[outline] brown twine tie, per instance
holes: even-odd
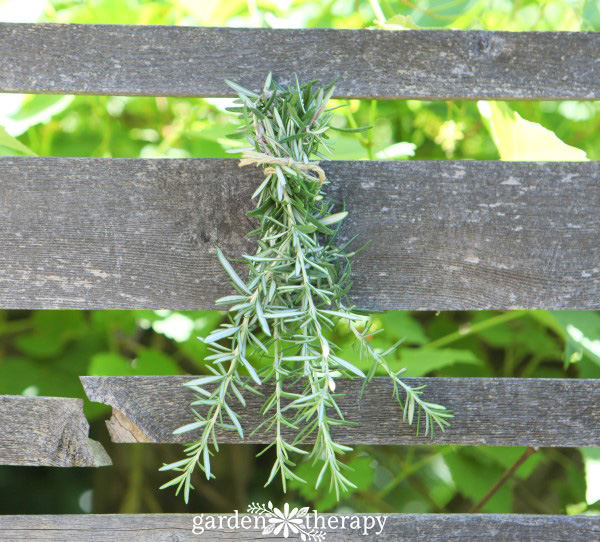
[[[307,179],[321,184],[325,182],[326,178],[324,170],[320,167],[318,162],[299,162],[294,160],[290,157],[277,157],[264,153],[253,151],[244,151],[238,167],[242,167],[254,164],[258,166],[267,164],[274,166],[285,166],[299,173]],[[274,167],[266,167],[263,172],[268,175],[277,173]],[[318,178],[311,175],[307,172],[312,172],[317,174]]]

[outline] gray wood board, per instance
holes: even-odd
[[[478,542],[497,541],[531,542],[548,541],[588,542],[600,539],[600,518],[588,516],[455,514],[370,514],[372,518],[378,516],[385,521],[382,532],[375,518],[375,526],[364,536],[364,530],[348,529],[351,519],[344,520],[345,529],[341,529],[341,515],[319,514],[328,523],[333,516],[339,518],[335,529],[325,528],[326,540],[331,542],[362,541],[371,537],[383,541],[430,542],[454,540]],[[11,516],[0,516],[0,539],[14,542],[36,540],[70,542],[154,542],[190,542],[198,540],[284,540],[283,535],[262,535],[260,530],[254,528],[255,518],[251,516],[252,530],[235,529],[235,516],[224,515],[223,526],[230,519],[232,528],[209,530],[195,535],[192,531],[194,516],[183,514],[90,515],[59,515],[37,516],[33,515]],[[343,516],[367,516],[348,512]],[[299,536],[291,534],[289,540],[299,540]],[[218,526],[219,516],[214,514]],[[244,516],[240,514],[238,523]]]
[[[528,308],[533,309],[600,309],[600,168],[597,162],[555,163],[438,161],[386,162],[333,162],[323,164],[332,183],[327,190],[339,202],[346,202],[350,214],[342,236],[359,235],[355,246],[372,241],[354,262],[351,301],[362,307],[372,309],[443,310]],[[263,177],[257,167],[238,168],[236,160],[165,160],[2,157],[0,161],[0,303],[3,308],[112,309],[213,309],[215,299],[233,292],[215,256],[217,242],[230,259],[252,251],[255,243],[245,235],[255,224],[244,213],[253,207],[250,196]]]
[[[369,385],[363,399],[359,400],[361,380],[339,380],[336,391],[346,395],[338,401],[346,420],[359,422],[355,427],[336,427],[332,432],[340,442],[354,444],[397,445],[433,444],[503,446],[600,446],[600,381],[578,379],[436,378],[404,379],[411,385],[427,384],[424,398],[452,409],[456,416],[445,433],[437,432],[433,438],[415,435],[415,429],[402,422],[402,410],[392,395],[393,387],[387,378],[376,378]],[[193,377],[178,376],[158,377],[80,377],[89,400],[113,406],[113,416],[107,423],[113,442],[137,442],[180,443],[192,441],[199,433],[172,434],[175,429],[195,420],[190,406],[195,394],[182,384]],[[236,410],[244,429],[245,439],[241,440],[235,431],[221,432],[222,443],[271,443],[271,434],[250,434],[264,419],[259,409],[265,399],[246,393],[247,407]],[[265,385],[264,394],[270,393]]]
[[[328,81],[338,78],[337,97],[441,100],[468,99],[525,100],[600,99],[600,34],[592,32],[554,32],[408,31],[309,29],[268,29],[101,25],[19,24],[3,23],[0,27],[0,90],[6,92],[58,94],[193,96],[234,96],[233,91],[224,84],[225,78],[258,90],[270,69],[282,83],[290,83],[296,73],[301,81],[316,79]]]
[[[100,444],[88,438],[89,425],[83,413],[83,401],[79,399],[44,397],[0,396],[0,418],[2,422],[2,430],[0,434],[0,465],[47,466],[72,467],[97,467],[110,465],[111,461]],[[0,535],[0,539],[7,539]]]

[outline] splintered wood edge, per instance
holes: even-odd
[[[135,416],[128,412],[124,412],[119,400],[115,398],[110,385],[104,385],[94,377],[87,377],[81,376],[80,380],[86,394],[91,401],[101,403],[112,407],[111,419],[105,421],[108,430],[112,441],[116,443],[147,443],[156,442],[156,439],[151,436],[136,424],[134,420]]]
[[[133,442],[146,443],[152,442],[152,439],[123,413],[113,406],[111,418],[105,422],[109,432],[112,441],[116,443],[129,443]]]
[[[0,416],[2,420],[3,430],[0,436],[0,465],[41,466],[82,467],[98,467],[112,465],[111,460],[101,444],[89,438],[89,424],[83,413],[83,400],[70,398],[11,396],[0,396]]]

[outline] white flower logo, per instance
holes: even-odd
[[[270,534],[271,532],[275,535],[279,535],[283,531],[284,538],[288,538],[290,531],[296,535],[300,532],[299,527],[304,525],[304,521],[302,518],[309,512],[307,507],[300,510],[295,507],[290,513],[290,508],[288,503],[285,503],[283,513],[277,508],[273,508],[273,515],[275,516],[269,518],[269,524],[266,528],[263,534]]]
[[[267,505],[257,503],[253,503],[248,506],[248,512],[256,514],[263,515],[267,518],[267,523],[262,533],[263,535],[270,534],[277,536],[281,534],[287,539],[291,533],[295,535],[299,535],[303,542],[313,541],[318,542],[324,540],[326,532],[315,529],[308,530],[305,521],[309,511],[309,507],[300,508],[296,507],[291,510],[289,504],[285,503],[282,511],[274,506],[270,500]]]

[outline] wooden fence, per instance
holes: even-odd
[[[440,310],[529,308],[534,309],[600,309],[600,261],[597,236],[600,229],[600,169],[595,162],[563,163],[413,161],[409,162],[331,162],[323,166],[333,181],[332,195],[352,208],[345,232],[371,244],[355,259],[352,298],[358,305],[374,309]],[[227,255],[236,255],[252,246],[246,235],[252,223],[245,215],[250,197],[262,176],[256,168],[238,169],[236,160],[147,160],[59,158],[0,158],[0,214],[3,218],[0,233],[0,295],[6,308],[116,309],[214,309],[214,299],[231,292],[214,252],[217,240]]]
[[[0,92],[175,96],[231,96],[224,77],[257,89],[270,68],[283,84],[296,73],[300,79],[338,79],[337,97],[392,99],[496,99],[501,100],[600,99],[600,35],[593,33],[511,33],[428,31],[273,30],[32,24],[0,24]],[[333,196],[353,210],[343,234],[374,241],[356,260],[353,299],[367,308],[430,310],[537,308],[542,309],[600,309],[600,169],[596,163],[418,162],[337,162],[325,164]],[[213,253],[217,240],[228,255],[248,250],[246,207],[261,174],[257,170],[239,170],[234,160],[131,160],[44,158],[0,158],[0,304],[2,308],[121,309],[145,308],[212,309],[216,298],[228,291]],[[339,440],[350,443],[563,446],[600,446],[600,386],[595,380],[525,379],[428,379],[432,395],[458,414],[448,432],[431,440],[415,436],[402,424],[387,381],[375,379],[362,402],[356,402],[356,381],[339,383],[348,396],[342,403],[350,419],[360,410],[361,426],[340,429]],[[111,462],[99,445],[89,440],[80,400],[54,398],[0,397],[0,464],[74,466],[102,466]],[[457,515],[390,515],[382,540],[432,541],[453,538],[464,540],[599,540],[600,519],[589,517]],[[84,378],[82,382],[90,399],[113,406],[109,429],[115,442],[174,442],[172,430],[188,418],[188,399],[171,389],[181,384],[181,377]],[[192,515],[102,516],[0,516],[0,538],[8,540],[173,541],[228,538],[233,533],[215,532],[191,535]],[[258,404],[251,402],[243,419],[247,432],[256,424]],[[261,539],[260,532],[236,532],[238,539]],[[343,540],[362,540],[361,534],[344,532]],[[328,540],[341,540],[340,531],[328,534]]]
[[[415,436],[414,428],[402,423],[397,400],[392,397],[393,385],[385,378],[376,378],[370,384],[362,400],[357,400],[363,383],[359,380],[341,381],[337,389],[346,395],[338,403],[348,420],[361,421],[357,427],[333,427],[332,432],[338,441],[349,444],[387,444],[519,446],[600,446],[600,385],[594,380],[488,378],[440,378],[404,379],[412,385],[429,384],[428,395],[457,413],[446,433],[437,432],[432,440],[429,436]],[[108,424],[113,442],[138,442],[189,443],[190,435],[172,435],[173,429],[189,422],[189,406],[195,394],[190,390],[181,389],[188,377],[82,377],[83,386],[90,400],[113,406],[113,415]],[[270,436],[261,432],[254,436],[249,434],[264,419],[260,413],[262,398],[249,395],[246,408],[240,414],[246,436],[243,443],[270,443]],[[221,433],[222,442],[241,443],[237,433],[226,431]]]

